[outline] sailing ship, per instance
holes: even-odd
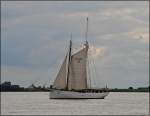
[[[92,99],[103,99],[109,94],[108,89],[107,87],[106,87],[102,89],[94,89],[88,86],[87,73],[87,67],[88,53],[89,45],[87,40],[88,24],[88,19],[87,17],[86,39],[85,43],[82,49],[81,49],[77,52],[73,54],[72,53],[72,40],[70,40],[70,43],[68,53],[67,53],[59,71],[53,84],[50,88],[51,88],[50,94],[50,98],[53,99]]]

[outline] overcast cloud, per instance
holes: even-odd
[[[68,48],[68,44],[71,32],[73,36],[73,46],[75,50],[78,50],[84,42],[85,38],[85,33],[86,17],[89,16],[89,33],[88,40],[91,47],[92,55],[96,66],[97,78],[93,75],[91,78],[93,86],[101,87],[107,84],[108,87],[119,88],[126,88],[130,86],[137,87],[149,85],[149,9],[148,2],[137,1],[129,2],[125,1],[121,2],[97,2],[99,1],[91,2],[83,2],[79,1],[74,2],[68,1],[57,2],[51,1],[52,2],[43,1],[37,2],[31,1],[33,2],[6,1],[8,2],[2,2],[1,6],[1,27],[2,31],[1,40],[2,45],[1,48],[2,59],[1,63],[2,77],[2,81],[10,81],[14,84],[19,84],[26,87],[35,81],[37,85],[46,84],[48,86],[53,82],[63,60]],[[91,67],[93,66],[91,62]]]

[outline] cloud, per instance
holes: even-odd
[[[29,85],[30,81],[37,80],[42,77],[43,82],[48,80],[45,78],[54,79],[67,51],[71,32],[73,36],[73,49],[78,50],[85,39],[85,35],[86,17],[89,16],[89,27],[88,40],[91,47],[89,50],[92,54],[96,63],[98,71],[97,71],[99,76],[95,79],[98,87],[102,83],[109,83],[109,86],[114,87],[126,87],[135,82],[134,86],[143,86],[147,85],[148,75],[148,67],[149,59],[148,55],[149,51],[149,44],[144,44],[149,42],[149,33],[148,35],[149,27],[149,9],[148,2],[140,2],[136,1],[130,2],[125,1],[123,2],[106,2],[104,1],[100,2],[96,1],[82,2],[84,1],[74,2],[69,1],[63,2],[53,2],[55,1],[47,2],[38,1],[40,2],[18,2],[20,1],[12,2],[2,2],[2,47],[2,65],[6,65],[8,69],[7,74],[2,76],[4,81],[6,79],[18,83],[20,82],[25,85]],[[4,67],[2,71],[6,71]]]
[[[130,15],[136,12],[136,10],[131,8],[123,8],[118,10],[113,8],[112,9],[104,10],[106,11],[102,12],[102,15],[110,17],[111,15],[111,17],[113,16],[117,17],[115,16],[125,16],[125,17]]]
[[[128,33],[128,36],[131,38],[136,39],[142,42],[150,44],[149,43],[149,28],[140,28],[136,29]]]
[[[107,9],[102,12],[101,13],[102,16],[111,18],[116,17],[114,18],[119,18],[120,20],[131,21],[137,22],[137,23],[146,25],[148,21],[144,21],[146,20],[144,18],[146,18],[146,19],[148,18],[147,15],[149,11],[149,9],[147,5],[143,4],[139,5],[136,6],[135,4],[135,7],[124,7],[120,8],[119,9],[118,11],[118,7],[110,8]],[[137,9],[136,7],[138,6],[139,6]],[[143,7],[139,7],[141,6],[143,6]],[[142,17],[143,17],[144,17],[143,19]]]
[[[89,57],[92,58],[96,59],[104,55],[106,49],[103,47],[98,47],[90,46],[89,51]]]

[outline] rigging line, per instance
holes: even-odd
[[[95,64],[94,59],[91,61],[93,61],[93,65],[95,73],[96,79],[98,77]],[[95,84],[96,84],[96,83],[95,82]]]
[[[98,75],[95,63],[94,57],[91,53],[91,61],[94,68],[96,78],[97,76],[98,78]],[[92,43],[90,44],[93,44],[94,47],[94,40],[90,42]],[[95,84],[95,81],[94,82]]]
[[[95,69],[96,75],[97,77],[98,75],[96,65],[94,60],[93,59]]]
[[[87,60],[88,74],[89,84],[89,88],[91,88],[91,76],[90,69],[89,58]]]
[[[95,81],[96,74],[93,61],[92,54],[91,56],[91,64],[93,71],[93,80],[94,86],[96,84]]]
[[[95,62],[94,57],[92,55],[93,58],[92,59],[94,68],[96,79],[98,78],[98,74]],[[96,80],[96,82],[97,82],[97,81]]]
[[[98,76],[98,74],[96,68],[94,57],[91,53],[91,60],[93,67],[93,73],[96,75],[94,75],[95,77],[94,82],[96,86],[95,78],[96,80]],[[94,42],[92,42],[93,44],[94,46]]]
[[[91,58],[91,65],[93,68],[93,79],[94,77],[93,82],[95,86],[96,84],[96,82],[95,81],[97,77],[98,77],[96,68],[93,55],[91,54],[93,53],[90,54]],[[94,42],[92,42],[93,44],[94,46]]]
[[[90,60],[89,61],[91,68],[91,76],[94,77],[94,73],[92,69],[93,69],[92,61],[91,58],[92,58],[90,54]],[[95,81],[92,81],[94,85],[95,85]]]
[[[95,76],[98,77],[98,75],[95,62],[94,57],[92,55],[92,60],[95,72]]]
[[[91,80],[92,74],[92,69],[91,71],[92,68],[91,67],[90,56],[88,62],[89,68],[90,72],[89,70],[90,73],[89,74],[90,86],[92,86],[92,78]],[[91,68],[91,69],[90,70],[90,68]]]

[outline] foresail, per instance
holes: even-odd
[[[67,63],[67,55],[62,65],[56,78],[54,82],[54,87],[58,89],[64,89],[66,86],[66,79],[67,71],[66,67]]]
[[[87,52],[87,48],[83,48],[83,49],[76,53],[77,54],[72,55],[71,59],[71,63],[69,69],[70,70],[69,77],[68,89],[70,90],[74,89],[75,90],[86,89],[87,87],[87,77],[86,68]]]

